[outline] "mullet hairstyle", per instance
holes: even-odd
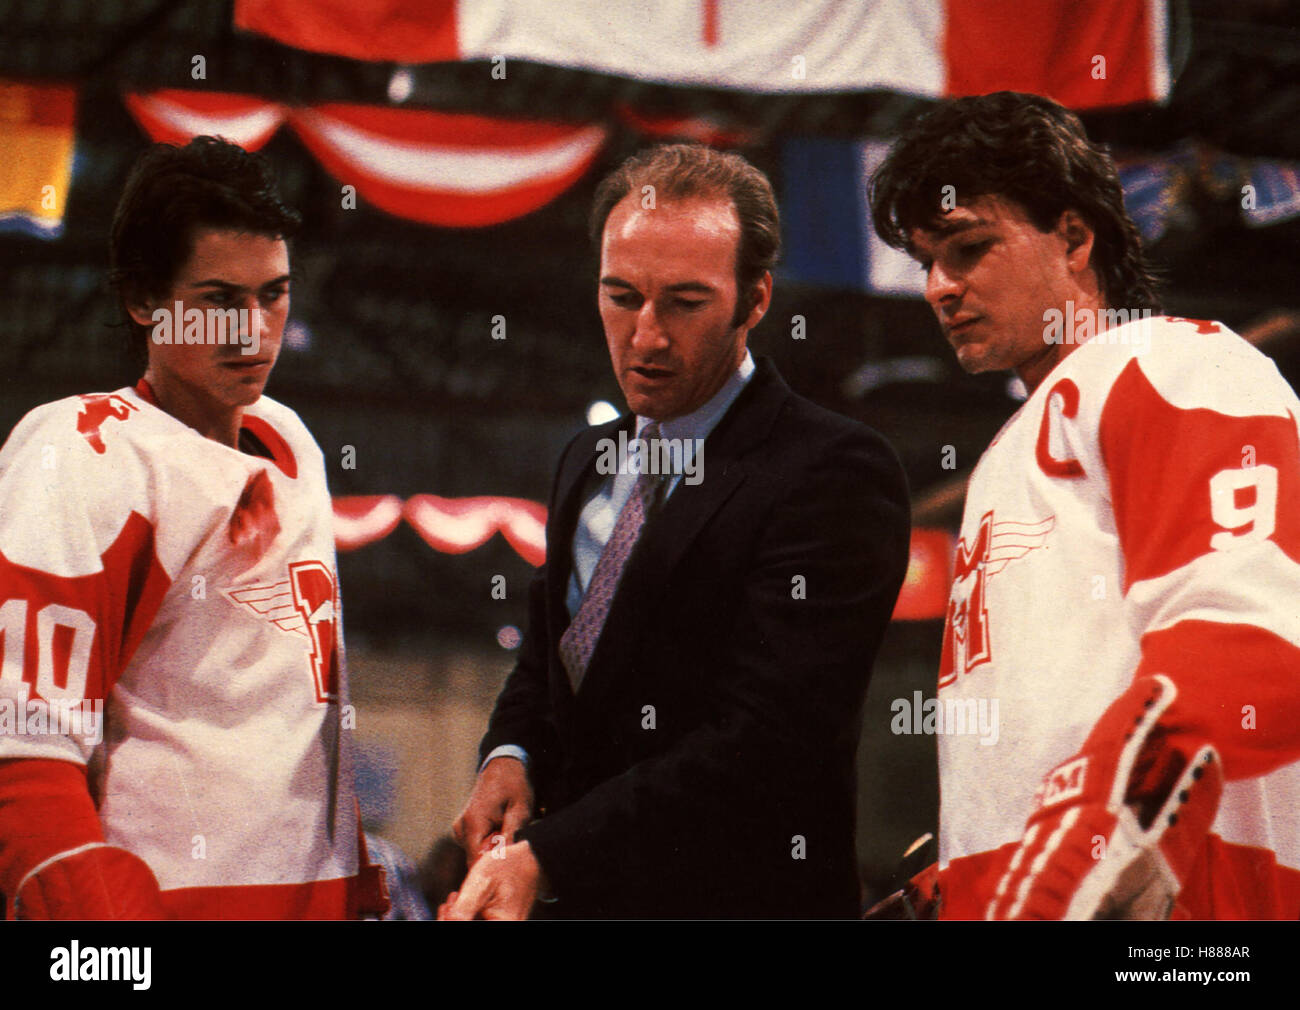
[[[752,291],[766,273],[774,267],[780,252],[780,225],[778,208],[770,181],[764,173],[739,155],[696,144],[655,145],[634,155],[603,179],[596,190],[589,222],[590,235],[598,251],[607,219],[614,207],[632,192],[639,197],[646,185],[654,188],[655,200],[720,197],[731,200],[741,228],[736,257],[737,302],[731,323],[733,328],[742,324],[754,306]]]
[[[1000,196],[1018,203],[1041,232],[1053,230],[1064,210],[1076,210],[1096,232],[1091,263],[1110,308],[1160,310],[1154,275],[1145,259],[1139,232],[1123,206],[1123,194],[1116,167],[1106,148],[1089,140],[1078,116],[1043,96],[1005,91],[945,101],[915,122],[894,145],[870,181],[869,197],[875,230],[888,245],[912,252],[910,236],[914,229],[931,230],[942,217],[941,198],[947,186],[954,187],[958,203],[979,196]]]
[[[195,232],[203,228],[217,228],[290,240],[302,222],[299,214],[282,203],[269,161],[219,137],[199,136],[182,147],[155,143],[133,165],[113,218],[110,245],[110,280],[126,318],[127,353],[133,365],[140,366],[147,360],[147,328],[131,319],[127,305],[165,297],[172,290],[178,271],[193,253]]]

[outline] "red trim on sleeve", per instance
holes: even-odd
[[[1212,833],[1207,839],[1203,853],[1184,885],[1170,919],[1263,920],[1295,920],[1300,917],[1300,870],[1279,863],[1272,850],[1227,842]]]
[[[1276,471],[1276,507],[1273,532],[1269,537],[1292,559],[1300,563],[1300,443],[1294,418],[1271,416],[1233,417],[1207,409],[1180,409],[1163,400],[1134,359],[1125,366],[1107,399],[1099,426],[1100,448],[1109,474],[1117,530],[1125,562],[1125,592],[1136,582],[1165,575],[1210,552],[1215,535],[1238,536],[1251,532],[1250,522],[1231,527],[1216,521],[1212,507],[1211,481],[1222,473],[1221,481],[1249,484],[1251,456],[1256,467],[1269,467]],[[1242,486],[1229,501],[1220,500],[1220,518],[1235,523],[1234,509],[1248,509],[1257,495],[1254,487]]]
[[[1251,625],[1188,620],[1141,637],[1142,658],[1135,677],[1164,672],[1178,687],[1178,697],[1160,724],[1172,732],[1208,741],[1218,749],[1228,780],[1259,776],[1300,758],[1300,649],[1276,635]]]
[[[31,869],[53,856],[86,844],[103,841],[101,825],[87,786],[84,767],[67,761],[44,759],[12,759],[0,761],[0,891],[9,899],[10,911],[18,885]]]

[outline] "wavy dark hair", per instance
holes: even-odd
[[[147,357],[147,328],[132,320],[126,306],[143,299],[165,297],[172,289],[178,271],[192,254],[195,231],[201,228],[222,228],[289,240],[297,231],[302,218],[281,200],[269,161],[219,137],[199,136],[182,147],[157,143],[144,152],[133,165],[113,217],[110,245],[110,280],[126,318],[127,355],[132,365],[140,366]]]
[[[633,155],[601,181],[596,191],[589,221],[591,240],[599,247],[607,218],[614,207],[630,193],[649,185],[655,188],[656,198],[727,197],[735,208],[741,231],[736,258],[737,303],[731,326],[740,326],[754,305],[746,296],[778,260],[780,249],[780,227],[779,212],[771,183],[765,174],[738,154],[719,151],[700,144],[670,144],[653,146]]]
[[[954,186],[959,203],[980,195],[1006,197],[1021,206],[1039,231],[1049,232],[1068,208],[1080,214],[1096,233],[1091,262],[1109,307],[1160,310],[1155,278],[1144,257],[1139,232],[1126,211],[1117,170],[1106,148],[1089,140],[1078,116],[1051,100],[1037,95],[1005,91],[986,95],[948,100],[923,116],[901,135],[871,179],[869,197],[874,226],[886,244],[909,251],[911,231],[931,227],[940,219],[943,187]]]

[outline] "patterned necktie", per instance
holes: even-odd
[[[609,540],[599,558],[577,613],[559,640],[559,654],[568,674],[572,688],[576,694],[600,635],[625,565],[640,535],[647,515],[652,509],[664,479],[663,475],[642,472],[638,477],[630,496],[620,512]],[[652,446],[651,440],[659,438],[659,425],[653,421],[645,427],[639,437]]]

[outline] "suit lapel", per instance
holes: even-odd
[[[551,639],[555,644],[570,622],[566,601],[573,568],[573,542],[581,511],[593,493],[599,476],[596,472],[599,444],[605,437],[617,440],[619,429],[631,430],[635,420],[631,414],[583,432],[566,457],[556,485],[555,516],[548,529],[547,583]]]
[[[753,449],[765,441],[789,390],[768,359],[759,358],[754,376],[706,440],[701,482],[693,486],[681,480],[645,534],[647,549],[638,552],[636,577],[651,585],[666,579],[706,523],[738,488],[752,470],[754,463],[748,457]]]
[[[767,438],[789,390],[768,359],[759,359],[756,373],[705,441],[702,481],[694,486],[681,481],[658,513],[649,520],[624,571],[603,630],[579,692],[583,697],[592,693],[588,686],[603,681],[602,670],[618,671],[626,664],[627,648],[636,648],[636,612],[639,604],[668,591],[672,572],[706,524],[741,486],[760,460],[746,458]]]

